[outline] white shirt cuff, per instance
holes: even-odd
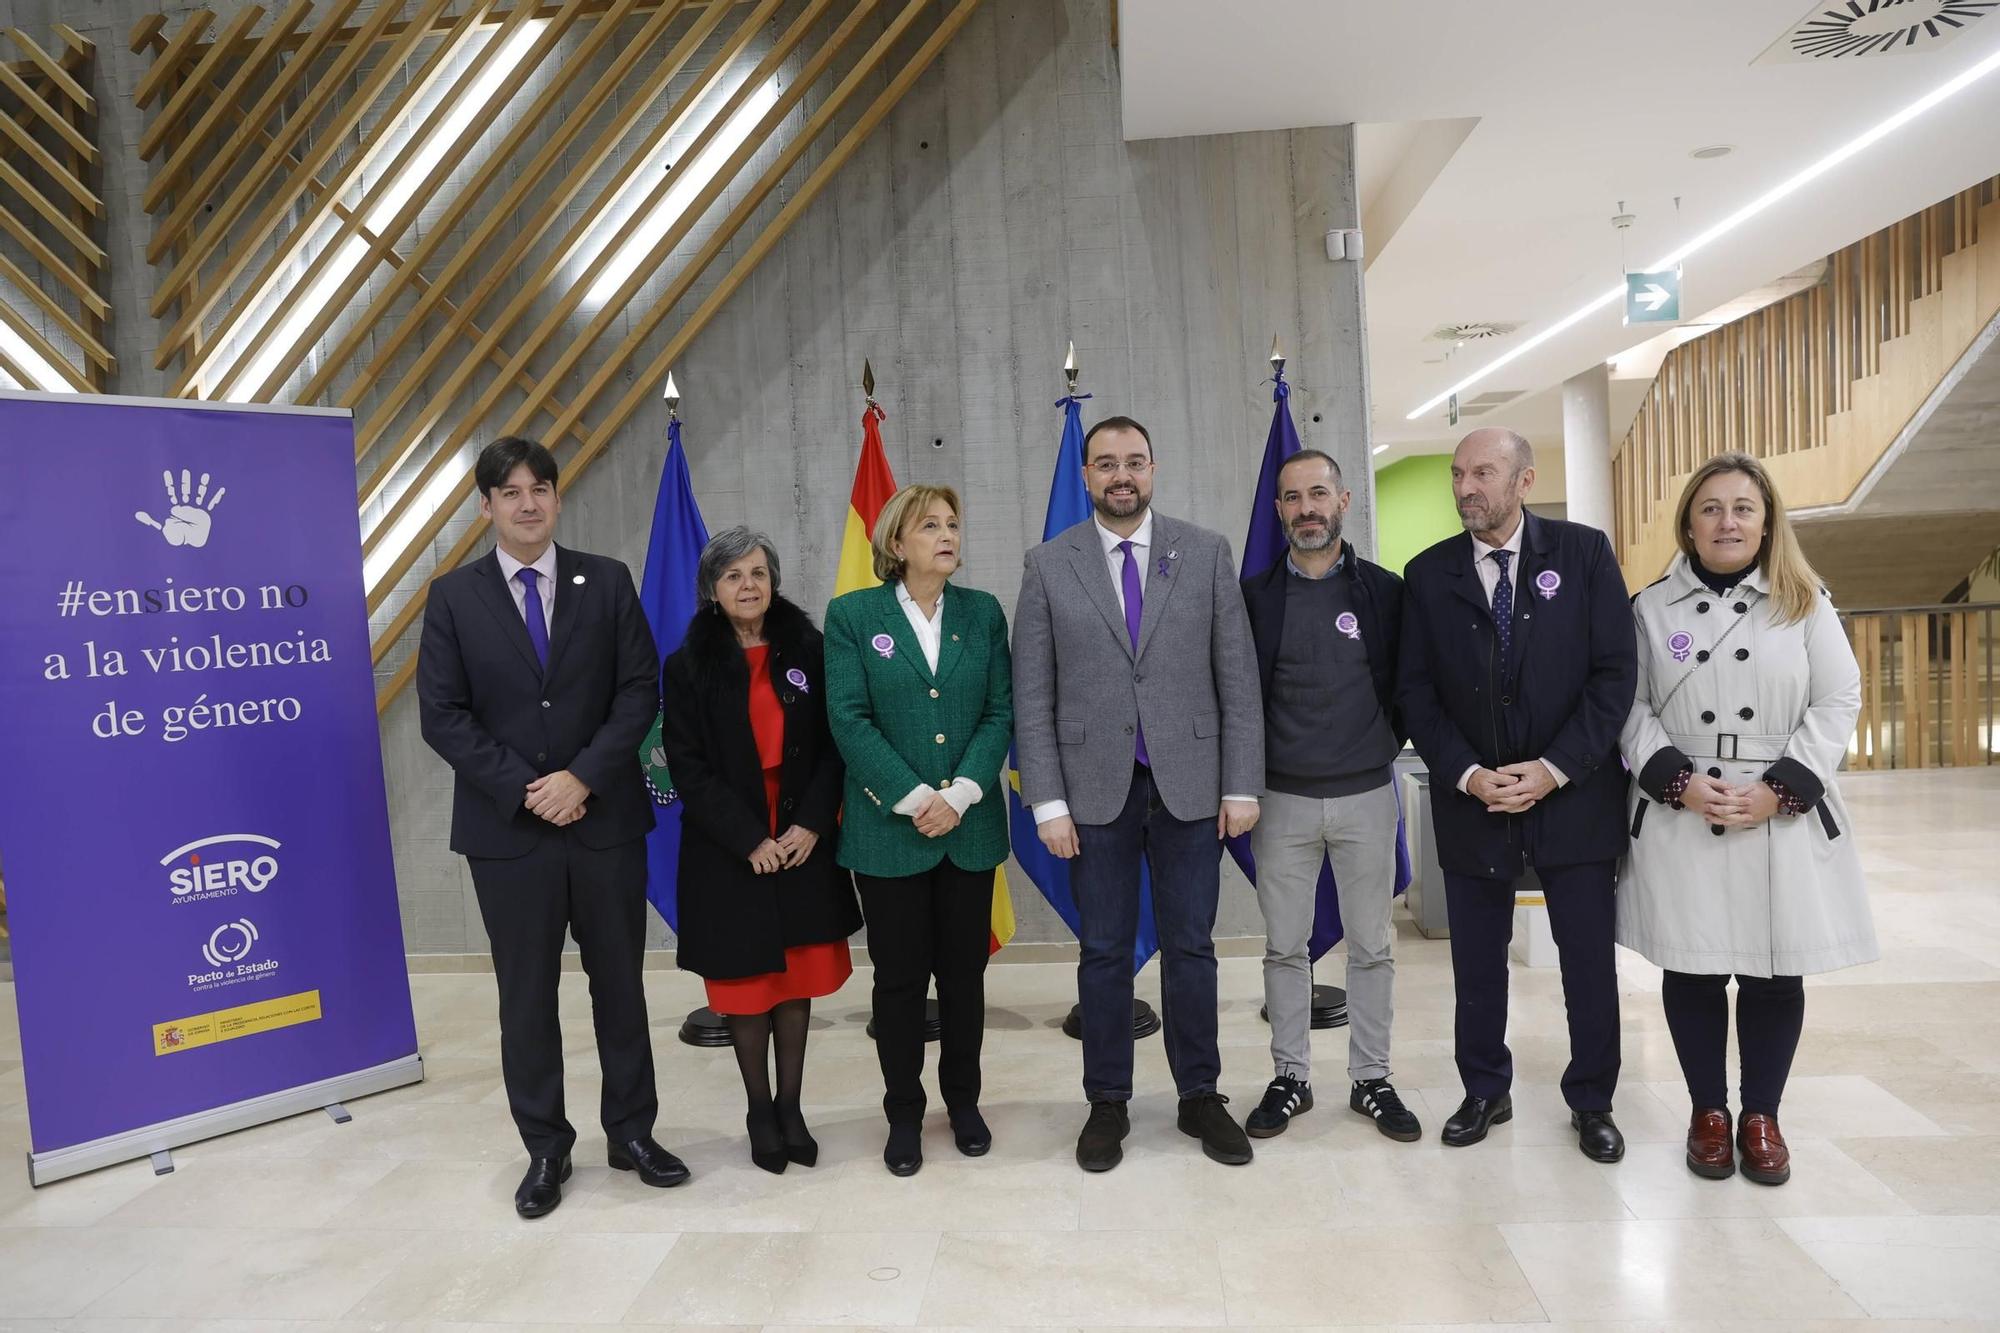
[[[1568,784],[1568,778],[1560,769],[1546,758],[1542,758],[1540,761],[1551,776],[1556,786],[1560,788]]]
[[[983,796],[983,790],[977,783],[962,776],[956,778],[941,793],[943,797],[956,811],[962,817],[971,806],[979,803]]]
[[[1261,798],[1257,795],[1229,794],[1220,798],[1225,802],[1235,802],[1255,804],[1259,804]]]
[[[1479,766],[1475,764],[1467,768],[1458,779],[1456,786],[1459,792],[1469,794],[1469,780],[1478,770]]]
[[[1038,804],[1033,807],[1033,813],[1036,824],[1039,826],[1057,819],[1070,817],[1070,810],[1065,800],[1056,800]]]
[[[920,784],[892,807],[892,812],[900,816],[913,817],[921,810],[931,797],[937,794],[936,790],[927,784]]]

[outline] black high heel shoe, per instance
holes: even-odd
[[[785,1155],[791,1163],[810,1168],[816,1165],[819,1151],[819,1146],[806,1125],[798,1106],[794,1105],[778,1107],[777,1114],[783,1137]]]
[[[768,1103],[760,1107],[753,1107],[746,1113],[746,1128],[750,1141],[750,1156],[756,1166],[773,1174],[783,1174],[790,1158],[775,1109]]]

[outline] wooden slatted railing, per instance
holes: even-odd
[[[1765,460],[1792,507],[1842,502],[1916,413],[1932,389],[2000,310],[2000,177],[1995,177],[1831,255],[1823,282],[1672,349],[1614,458],[1612,468],[1617,546],[1629,584],[1638,588],[1656,577],[1674,551],[1671,508],[1685,480],[1706,458],[1737,450]]]
[[[1858,769],[1957,767],[1994,764],[2000,745],[2000,672],[1995,650],[2000,644],[2000,604],[1956,604],[1852,612],[1843,615],[1862,674],[1862,707],[1849,755],[1849,766]]]

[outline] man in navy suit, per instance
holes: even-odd
[[[687,1180],[687,1168],[652,1138],[657,1102],[642,975],[646,901],[646,835],[655,823],[637,753],[657,711],[660,659],[627,568],[619,561],[555,546],[558,464],[542,444],[509,436],[483,449],[474,467],[482,508],[498,534],[495,551],[433,581],[428,596],[416,676],[422,735],[456,773],[450,847],[466,857],[491,948],[499,993],[502,1069],[512,1114],[531,1159],[515,1201],[522,1217],[541,1217],[559,1205],[576,1133],[565,1115],[557,994],[566,932],[575,938],[588,979],[603,1081],[600,1112],[610,1165],[663,1188]]]
[[[1425,550],[1408,563],[1397,697],[1406,726],[1431,773],[1435,838],[1446,886],[1456,993],[1455,1048],[1466,1097],[1442,1130],[1446,1145],[1468,1146],[1511,1117],[1512,1062],[1505,1035],[1515,882],[1531,865],[1540,878],[1560,959],[1572,1055],[1561,1085],[1583,1153],[1600,1162],[1620,1160],[1625,1143],[1610,1114],[1621,1054],[1613,939],[1615,868],[1627,842],[1623,819],[1626,776],[1618,759],[1618,736],[1632,705],[1636,683],[1636,637],[1627,594],[1610,542],[1597,528],[1536,517],[1522,508],[1534,479],[1532,447],[1512,430],[1482,428],[1463,438],[1452,459],[1454,495],[1465,532]]]

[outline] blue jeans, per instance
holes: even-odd
[[[1078,824],[1080,854],[1070,864],[1071,889],[1081,920],[1078,987],[1083,1033],[1085,1095],[1092,1101],[1128,1101],[1133,1087],[1133,956],[1140,911],[1141,857],[1150,868],[1154,912],[1159,934],[1162,976],[1161,1013],[1167,1059],[1180,1096],[1214,1091],[1221,1071],[1217,1040],[1217,966],[1212,937],[1218,904],[1221,845],[1214,818],[1179,821],[1161,804],[1149,769],[1137,765],[1122,813],[1107,825]]]

